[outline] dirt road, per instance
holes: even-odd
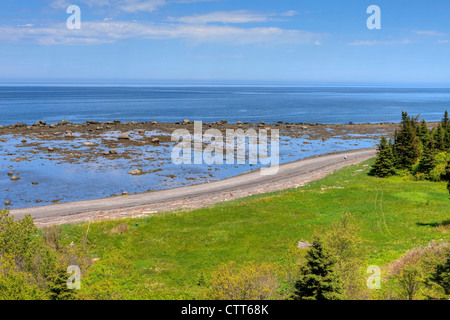
[[[296,187],[321,178],[337,169],[361,162],[376,155],[376,149],[363,149],[343,153],[329,154],[301,160],[281,165],[277,175],[263,175],[258,171],[253,172],[222,180],[203,184],[179,188],[118,197],[82,201],[29,208],[10,210],[17,219],[23,218],[27,213],[32,216],[37,225],[45,226],[46,225],[93,220],[114,219],[125,217],[147,215],[159,212],[203,207],[215,203],[260,193],[274,191]]]

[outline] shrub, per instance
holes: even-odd
[[[219,300],[261,300],[276,299],[280,298],[279,290],[280,284],[279,270],[279,265],[265,263],[257,264],[253,263],[238,267],[235,262],[230,262],[220,266],[216,271],[212,273],[212,277],[210,283],[212,298]]]

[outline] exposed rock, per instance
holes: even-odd
[[[312,244],[307,241],[301,242],[303,241],[299,241],[297,245],[298,248],[304,249],[312,247]]]
[[[48,126],[51,128],[56,128],[58,125],[58,123],[53,123]]]
[[[10,172],[6,175],[10,176],[13,176],[13,172]]]
[[[154,138],[150,141],[153,143],[159,143],[160,141],[160,139],[158,138]]]
[[[189,124],[192,122],[188,119],[184,119],[182,123],[184,125]]]
[[[129,170],[128,174],[135,175],[141,175],[145,173],[141,170],[143,169],[135,169],[130,171]]]
[[[227,124],[228,122],[228,121],[224,119],[220,121],[222,125],[223,124]]]
[[[38,182],[32,182],[32,185],[38,185]]]
[[[114,120],[114,124],[119,124],[122,122],[119,120]]]
[[[113,148],[109,150],[109,154],[118,154],[118,152],[116,148]]]
[[[158,124],[158,121],[152,121],[149,123],[153,125]]]
[[[39,123],[39,125],[46,125],[47,124],[46,121],[42,120],[40,120]]]
[[[144,129],[140,129],[138,130],[139,134],[143,135],[141,134],[145,134],[146,130]]]
[[[53,147],[49,147],[46,149],[50,152],[53,152],[55,149]]]
[[[11,204],[11,202],[10,201],[6,201],[4,202],[5,206],[10,206]]]
[[[130,193],[126,191],[123,191],[122,194],[124,196],[130,195]]]
[[[97,146],[98,144],[91,142],[86,142],[82,145],[87,146]]]
[[[130,137],[128,133],[124,132],[125,133],[121,133],[118,138],[120,140],[130,140]]]
[[[66,125],[68,125],[70,122],[67,120],[64,120],[60,121],[59,125],[61,126]]]
[[[22,178],[15,176],[13,176],[9,179],[12,181],[17,181],[21,179]]]

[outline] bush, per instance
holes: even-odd
[[[248,264],[238,268],[235,262],[230,262],[220,266],[216,271],[212,273],[210,284],[212,298],[218,300],[262,300],[277,299],[281,298],[279,292],[280,285],[279,268],[276,264],[260,263],[262,264]]]

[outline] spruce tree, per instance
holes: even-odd
[[[428,144],[424,149],[424,151],[422,157],[420,161],[418,170],[420,172],[428,175],[436,166],[437,165],[435,157],[436,155],[436,150],[434,147],[435,143],[432,137],[430,141]]]
[[[377,157],[372,171],[375,176],[382,177],[387,177],[395,174],[394,163],[394,159],[391,144],[387,141],[386,137],[382,137],[381,141],[378,147]]]
[[[417,135],[416,131],[417,126],[414,118],[409,117],[406,112],[402,112],[402,118],[401,129],[395,133],[394,154],[396,163],[394,164],[398,169],[402,169],[411,170],[413,166],[417,161],[421,154],[420,145],[420,141]]]
[[[341,281],[335,270],[335,260],[324,246],[323,242],[319,237],[315,237],[312,247],[309,250],[306,257],[307,261],[306,265],[302,267],[300,279],[296,282],[295,289],[294,298],[298,300],[341,300],[343,291]]]
[[[446,295],[450,295],[450,250],[449,250],[446,255],[446,259],[445,263],[437,265],[437,266],[433,275],[432,273],[431,280],[441,286],[444,290]]]
[[[439,124],[436,131],[434,132],[435,148],[440,151],[444,151],[446,150],[445,133],[444,129],[441,124]]]

